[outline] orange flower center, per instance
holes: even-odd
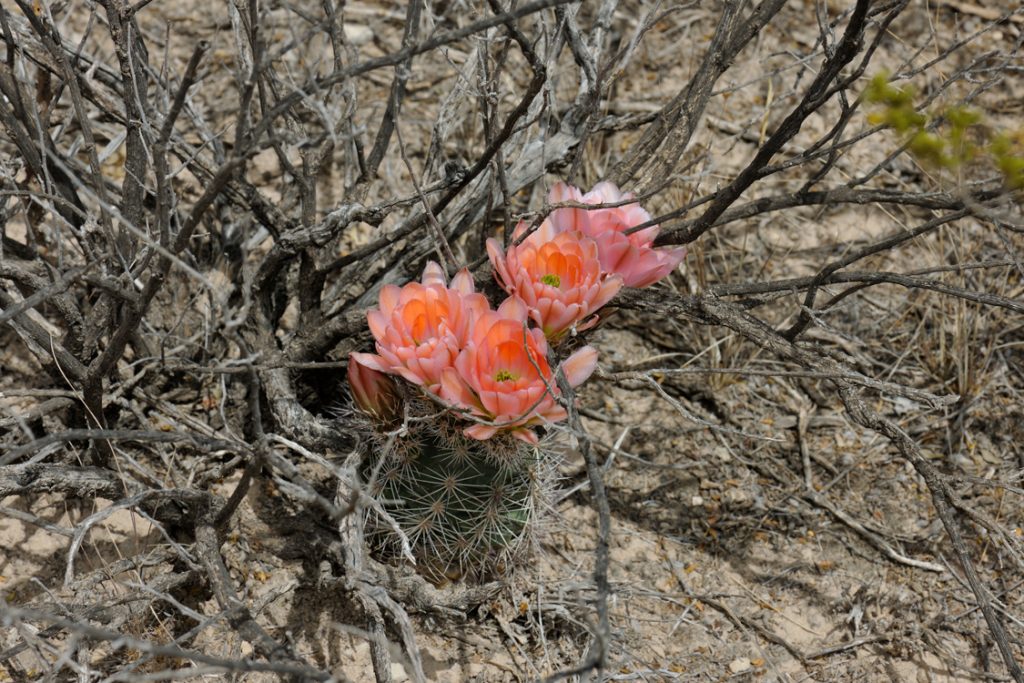
[[[495,381],[500,382],[511,381],[515,381],[519,379],[519,376],[508,370],[503,369],[498,371],[495,375]]]
[[[560,287],[560,277],[556,274],[551,273],[543,276],[540,281],[545,284],[551,286],[556,287]]]

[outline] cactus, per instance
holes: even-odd
[[[464,425],[448,413],[440,413],[423,396],[407,396],[405,426],[389,433],[368,417],[364,443],[367,447],[362,474],[369,491],[407,536],[420,572],[437,585],[452,580],[487,581],[507,574],[525,557],[535,539],[538,513],[543,509],[554,479],[553,457],[539,446],[531,445],[509,435],[500,435],[482,442],[463,435]],[[369,511],[366,527],[371,545],[382,555],[396,557],[401,543],[392,526],[379,520]]]

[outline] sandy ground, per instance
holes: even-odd
[[[587,426],[604,467],[612,513],[609,681],[978,681],[1001,666],[979,611],[965,588],[921,478],[879,437],[853,426],[821,380],[808,382],[825,397],[814,403],[798,377],[732,374],[692,374],[658,378],[673,403],[639,383],[593,380],[580,395]],[[864,370],[939,392],[955,392],[957,369],[939,367],[948,354],[977,371],[962,451],[947,448],[951,418],[902,399],[878,399],[878,406],[921,442],[929,458],[965,476],[1019,479],[1024,416],[1016,391],[1023,383],[1017,346],[998,358],[986,352],[1018,320],[881,286],[839,308],[807,342],[876,364]],[[412,614],[427,679],[439,682],[533,680],[577,662],[592,643],[593,567],[597,528],[582,460],[570,449],[561,464],[562,482],[534,557],[493,600],[460,617]],[[331,533],[265,481],[251,489],[221,550],[229,571],[258,622],[316,664],[356,682],[374,679],[369,650],[350,600],[318,585],[318,557],[304,552]],[[70,606],[83,599],[116,602],[124,587],[158,578],[159,567],[103,572],[141,550],[167,551],[167,539],[140,516],[124,509],[97,520],[68,564],[75,528],[110,505],[110,500],[74,505],[52,496],[0,500],[0,591],[10,605]],[[925,215],[856,206],[803,209],[737,224],[693,247],[685,271],[666,285],[686,292],[754,276],[797,277],[814,273],[837,243],[876,238]],[[735,131],[759,131],[767,94],[763,80],[746,79],[791,61],[790,51],[812,47],[818,30],[793,7],[729,72],[721,87],[738,89],[713,100],[692,152],[716,146],[688,191],[696,196],[735,174],[757,147]],[[778,369],[773,360],[725,332],[623,311],[611,317],[589,342],[602,349],[603,371],[658,367],[673,358],[711,368]],[[623,81],[618,102],[644,112],[674,93],[693,68],[692,58],[679,59],[670,70],[644,71],[680,41],[708,34],[715,12],[697,7],[674,12],[659,23],[635,60],[641,75]],[[173,20],[167,50],[175,56],[201,36],[213,40],[212,78],[233,50],[228,32],[211,28],[224,18],[192,4],[156,3],[146,20],[153,29]],[[897,270],[907,262],[941,263],[951,252],[964,262],[1000,249],[997,238],[969,220],[944,239],[962,238],[955,248],[939,240],[883,254],[872,267]],[[366,58],[397,48],[402,14],[396,7],[350,2],[346,30]],[[921,28],[960,35],[980,26],[977,15],[914,6],[895,28],[879,62],[899,60]],[[0,398],[5,414],[20,414],[45,399],[2,392],[30,385],[41,369],[7,329],[0,330]],[[998,586],[1006,613],[1020,615],[1020,568],[973,530],[968,539],[985,579]],[[407,141],[429,131],[450,71],[436,82],[417,73],[402,130]],[[972,503],[1020,537],[1021,498],[996,487],[968,489]],[[213,624],[189,644],[209,654],[233,657],[251,654],[251,646],[223,624]],[[166,642],[185,627],[170,614],[148,614],[117,625],[132,635]],[[986,95],[995,122],[1020,115],[1011,104],[1024,90],[1018,77]],[[588,157],[583,175],[596,180],[632,141],[628,132]],[[274,200],[281,198],[281,175],[272,152],[263,153],[250,174]],[[208,391],[185,387],[171,403],[217,422],[198,408]],[[358,84],[369,102],[378,102],[391,77],[375,73]],[[855,148],[842,163],[860,169],[888,150]],[[1020,281],[1009,275],[979,284],[1019,298]],[[17,656],[29,678],[47,655],[29,649]],[[328,207],[344,168],[325,176],[321,202]],[[205,617],[218,613],[217,603],[209,595],[187,606]],[[830,122],[816,116],[794,144],[826,130]],[[1006,25],[985,40],[1000,44],[1015,40],[1015,25]],[[780,304],[764,315],[779,325],[794,309]],[[407,680],[408,670],[396,646],[393,680]],[[196,103],[226,116],[234,99]],[[18,511],[28,511],[52,525],[43,529],[21,521]],[[653,200],[653,211],[683,200],[671,192]],[[267,20],[282,41],[290,34],[273,11]],[[226,498],[237,483],[237,474],[211,489]],[[779,77],[772,96],[783,102],[792,83]],[[0,650],[20,641],[17,631],[0,632]],[[406,171],[392,159],[381,174],[400,178]],[[323,46],[310,45],[288,59],[310,59]],[[768,112],[769,127],[789,109],[781,104]],[[627,27],[636,23],[625,3],[618,21]],[[183,473],[203,471],[182,452]],[[245,674],[234,680],[271,680],[266,674]],[[970,345],[956,336],[965,324],[972,334]],[[452,49],[447,58],[456,66],[466,57]],[[153,414],[154,427],[174,418]]]

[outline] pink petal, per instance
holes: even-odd
[[[553,228],[559,232],[580,230],[588,223],[588,210],[573,208],[562,208],[553,211],[548,218]],[[573,201],[582,203],[585,199],[579,189],[573,186],[559,182],[552,187],[549,193],[549,202],[555,204]]]
[[[601,316],[595,315],[580,323],[577,323],[576,328],[577,332],[582,332],[590,329],[596,325],[599,321],[600,317]]]
[[[397,367],[395,371],[406,380],[417,385],[423,385],[428,384],[428,378],[426,378],[415,371],[407,367]]]
[[[458,382],[460,386],[465,386],[464,383],[479,387],[479,383],[473,381],[476,376],[474,370],[475,350],[467,348],[460,353],[455,362],[454,375],[455,378],[461,378]],[[442,378],[443,384],[448,377],[450,369],[446,369],[442,371]]]
[[[548,345],[545,337],[542,331],[538,329],[530,329],[529,333],[533,338],[534,348],[539,357],[535,360],[542,368],[542,369],[547,367],[546,357],[548,352]]]
[[[593,236],[598,245],[600,263],[603,271],[621,274],[620,265],[624,258],[632,247],[628,240],[619,233],[608,232]]]
[[[396,368],[404,366],[405,362],[396,354],[390,349],[378,343],[376,346],[383,365],[388,368],[387,372],[393,373],[397,372]]]
[[[678,248],[669,248],[657,250],[661,253],[665,255],[667,261],[671,263],[670,272],[676,268],[686,257],[687,251],[685,247]]]
[[[597,294],[590,302],[591,310],[596,310],[602,307],[610,301],[619,291],[623,285],[623,279],[617,275],[612,275],[604,280]]]
[[[536,299],[536,303],[531,308],[531,317],[543,327],[545,323],[551,316],[551,312],[554,301],[548,297],[541,296]]]
[[[418,357],[410,362],[408,367],[417,375],[422,378],[426,384],[433,384],[439,381],[443,365],[435,359],[430,357]]]
[[[519,298],[515,296],[510,296],[502,302],[497,311],[499,317],[519,321],[525,321],[528,315],[529,310],[525,303]]]
[[[494,269],[496,277],[504,290],[511,292],[514,288],[515,280],[511,275],[506,265],[506,258],[499,242],[493,238],[489,238],[486,243],[486,249],[490,260]]]
[[[479,391],[479,400],[482,406],[492,415],[501,412],[499,408],[502,395],[498,390],[489,389]]]
[[[552,306],[551,316],[548,320],[548,325],[545,331],[550,336],[569,329],[576,320],[580,312],[580,308],[578,304],[571,304],[568,306],[559,301],[555,301]]]
[[[475,424],[463,430],[465,435],[478,440],[485,440],[493,436],[498,430],[496,427],[488,425],[479,424]]]
[[[393,373],[393,370],[388,366],[383,358],[375,354],[365,353],[352,353],[350,357],[357,362],[367,367],[380,372]]]
[[[616,203],[626,199],[631,199],[632,195],[628,193],[623,194],[615,184],[609,181],[602,181],[595,185],[584,197],[584,201],[603,204],[608,203]]]
[[[536,434],[532,430],[523,428],[512,431],[512,435],[516,438],[532,445],[538,444],[539,440]]]
[[[639,255],[637,264],[634,268],[630,278],[634,284],[627,284],[634,287],[645,287],[665,277],[676,269],[685,257],[686,253],[686,248],[676,249],[642,249],[643,253]]]
[[[545,219],[537,229],[523,244],[529,244],[530,246],[537,247],[543,244],[551,241],[561,232],[550,219]]]
[[[628,249],[624,252],[616,264],[614,271],[622,276],[626,286],[633,287],[640,287],[655,281],[647,279],[653,270],[657,269],[657,255],[650,249],[640,248],[630,245]],[[655,274],[654,279],[658,279]]]
[[[520,397],[514,394],[496,392],[497,408],[494,412],[499,415],[508,415],[510,420],[517,420],[525,416],[524,414],[530,407],[529,403],[522,405]]]
[[[568,382],[571,387],[577,387],[589,378],[596,369],[598,355],[597,350],[590,346],[586,346],[581,348],[574,353],[562,363],[562,368]]]
[[[367,321],[371,332],[377,340],[382,340],[386,338],[388,326],[388,316],[378,310],[372,310],[367,313]]]
[[[548,394],[547,401],[553,400],[548,389],[547,383],[543,382],[539,382],[526,389],[525,397],[528,406],[532,406],[536,404],[536,409],[541,410],[544,406],[544,402],[541,398]],[[554,382],[550,378],[546,378],[550,383],[553,390],[557,391],[554,386]]]
[[[655,225],[627,235],[628,238],[639,246],[646,247],[650,247],[654,240],[658,235],[660,231],[660,227]],[[650,220],[650,216],[645,213],[645,218],[626,223],[628,229],[644,224]]]
[[[458,407],[465,408],[472,408],[476,407],[477,402],[473,394],[469,390],[460,378],[458,373],[453,368],[447,368],[442,371],[440,395],[444,400]]]
[[[433,261],[428,261],[425,267],[421,280],[423,285],[435,285],[446,286],[446,274],[439,264]]]
[[[548,199],[549,203],[561,203],[571,201],[582,202],[583,196],[579,189],[566,183],[559,181],[552,186],[549,192]]]
[[[561,405],[553,404],[546,410],[540,416],[549,422],[557,422],[566,418],[568,414],[566,410]]]
[[[538,293],[533,283],[523,279],[522,274],[518,280],[516,290],[516,294],[523,302],[531,312],[531,316],[540,304],[543,299],[538,299]]]
[[[517,224],[513,231],[512,236],[512,240],[518,240],[525,234],[529,227],[530,223],[524,220],[520,220]]]
[[[628,286],[635,288],[641,288],[646,287],[660,280],[664,277],[669,274],[670,270],[660,267],[647,270],[638,270],[630,274]]]
[[[473,279],[467,269],[463,268],[456,273],[451,282],[450,289],[458,292],[463,295],[468,296],[475,292]]]
[[[399,304],[402,290],[398,286],[389,284],[384,286],[381,290],[379,296],[379,307],[381,311],[385,316],[389,317],[396,306]]]

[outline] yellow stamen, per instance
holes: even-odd
[[[556,274],[546,274],[541,278],[541,282],[547,285],[555,287],[560,287],[560,277]]]
[[[514,381],[518,379],[518,376],[511,372],[507,370],[499,370],[495,376],[495,381],[499,382],[510,381]]]

